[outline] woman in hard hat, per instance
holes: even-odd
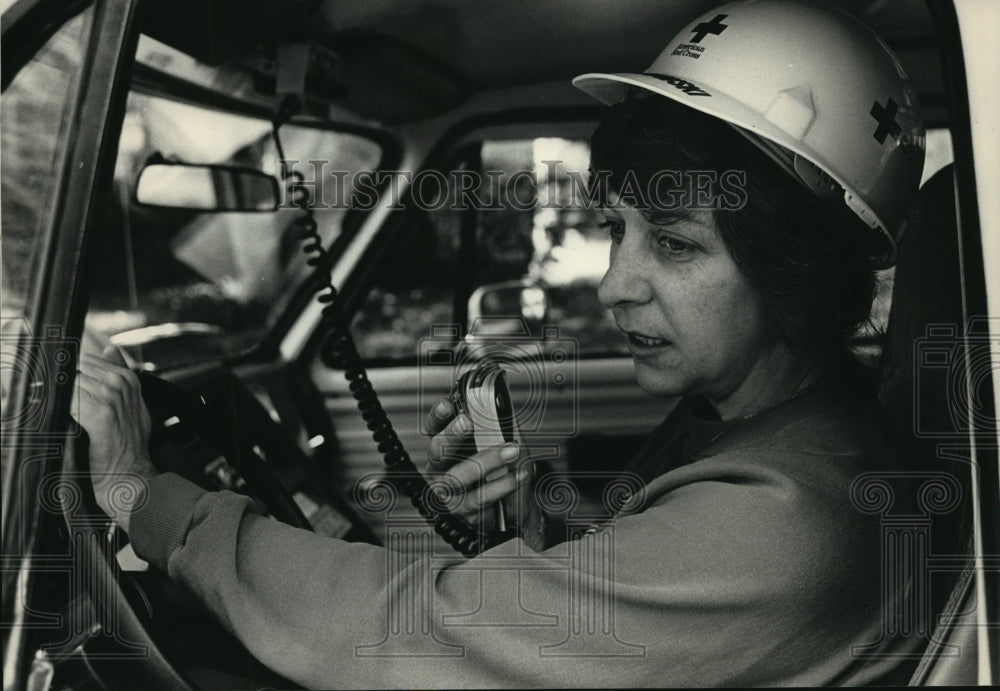
[[[845,344],[870,311],[876,268],[890,263],[904,216],[915,195],[923,161],[922,127],[912,90],[893,56],[875,35],[846,15],[807,3],[762,0],[729,4],[700,17],[678,34],[645,73],[583,75],[574,83],[612,106],[593,137],[593,166],[611,243],[611,261],[598,293],[629,341],[640,386],[652,395],[683,398],[629,467],[640,483],[615,517],[597,526],[574,524],[572,511],[560,517],[531,500],[524,472],[481,484],[481,478],[525,455],[518,448],[497,447],[450,466],[443,449],[469,435],[468,421],[443,404],[429,413],[433,466],[476,490],[458,510],[470,515],[523,487],[517,513],[522,536],[472,559],[391,554],[381,548],[332,540],[261,518],[243,496],[205,492],[170,473],[155,477],[137,433],[119,434],[88,420],[86,411],[112,407],[119,421],[136,416],[84,377],[83,422],[92,435],[94,467],[150,475],[144,506],[125,521],[136,551],[190,587],[266,665],[305,685],[327,687],[812,685],[904,683],[922,639],[897,631],[897,615],[914,595],[898,564],[884,564],[880,517],[871,513],[871,480],[896,468],[882,430],[872,382]]]

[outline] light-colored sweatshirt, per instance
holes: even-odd
[[[904,594],[883,591],[883,523],[851,486],[867,474],[895,469],[869,399],[830,379],[801,395],[751,418],[727,423],[701,419],[687,407],[655,432],[635,468],[651,480],[620,515],[586,534],[536,552],[516,538],[470,561],[453,554],[422,551],[427,529],[400,527],[399,551],[323,537],[258,515],[249,499],[230,493],[209,493],[169,472],[151,481],[146,504],[132,516],[131,539],[136,552],[186,586],[267,666],[304,686],[324,688],[527,687],[886,684],[906,683],[916,639],[886,635],[885,601]]]

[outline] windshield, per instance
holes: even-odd
[[[88,325],[122,347],[145,369],[161,369],[239,355],[253,348],[287,307],[295,288],[309,272],[298,235],[290,223],[300,212],[292,208],[268,212],[208,212],[145,207],[134,203],[136,176],[152,156],[175,162],[236,165],[279,176],[278,158],[269,120],[201,107],[141,93],[132,93],[128,100],[111,195],[95,238],[97,269],[93,274]],[[339,171],[355,172],[377,169],[381,153],[379,145],[360,136],[324,129],[285,125],[280,133],[286,158],[303,162],[321,158]],[[315,211],[320,234],[326,246],[340,233],[344,209],[333,206]]]

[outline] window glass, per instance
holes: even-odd
[[[89,13],[74,18],[58,31],[38,53],[19,72],[0,98],[0,130],[3,154],[2,179],[2,210],[3,288],[0,301],[5,319],[24,315],[28,285],[38,241],[52,209],[61,151],[66,142],[68,127],[67,117],[75,91],[73,87],[79,72],[86,25],[89,17]]]
[[[921,186],[935,174],[946,166],[954,163],[954,155],[950,130],[943,128],[933,128],[926,131],[926,152],[925,163],[922,176]]]
[[[627,348],[609,310],[598,302],[596,289],[609,264],[610,241],[592,204],[587,201],[586,183],[590,152],[586,141],[558,138],[539,138],[531,140],[485,142],[482,151],[482,164],[492,188],[488,198],[501,200],[500,209],[484,211],[478,215],[476,268],[473,285],[480,290],[470,301],[471,315],[520,317],[533,334],[541,335],[543,326],[558,326],[558,337],[575,339],[581,356],[627,354]],[[512,292],[504,287],[518,281],[527,289]],[[522,202],[533,199],[531,207]]]
[[[237,165],[280,176],[278,158],[269,120],[209,109],[135,92],[129,96],[115,173],[114,190],[96,238],[98,269],[93,275],[88,326],[110,337],[148,370],[234,356],[255,346],[283,312],[295,288],[309,272],[298,230],[291,224],[302,212],[292,207],[271,212],[207,212],[146,207],[134,203],[136,178],[152,155],[172,162]],[[286,159],[297,161],[295,168],[309,180],[335,169],[351,173],[377,169],[381,153],[377,144],[364,138],[335,131],[285,125],[280,133]],[[314,209],[319,233],[326,245],[340,233],[345,206],[329,203]],[[319,172],[313,170],[310,159],[330,163]]]
[[[13,371],[31,365],[13,361],[15,340],[27,327],[26,316],[29,312],[29,289],[32,278],[37,272],[35,266],[41,238],[55,208],[57,183],[70,128],[69,114],[72,107],[92,13],[89,9],[62,26],[18,73],[0,97],[0,128],[2,155],[0,202],[0,254],[2,258],[2,286],[0,290],[0,331],[3,339],[2,404],[4,411],[10,410],[7,405]],[[12,422],[5,414],[4,423]]]
[[[876,287],[876,293],[869,322],[863,326],[856,340],[854,351],[865,360],[872,363],[876,362],[881,353],[882,341],[881,335],[885,333],[888,323],[891,305],[894,274],[894,267],[879,271]],[[933,128],[926,132],[926,153],[921,186],[937,172],[954,162],[954,158],[950,130],[942,128]]]
[[[371,359],[414,362],[422,339],[429,337],[432,327],[457,323],[456,304],[468,304],[470,317],[519,318],[533,335],[541,336],[543,326],[558,326],[558,336],[576,339],[582,356],[627,353],[609,311],[597,301],[596,288],[607,267],[610,246],[605,229],[599,228],[595,212],[587,208],[585,190],[590,149],[585,141],[559,138],[536,138],[516,140],[486,140],[479,149],[477,165],[459,172],[476,173],[471,193],[462,198],[454,172],[449,179],[447,204],[436,204],[433,193],[419,194],[407,233],[391,239],[391,246],[379,265],[376,283],[354,321],[354,333],[362,354]],[[467,222],[468,206],[476,206],[474,236],[463,239],[462,226]],[[461,286],[464,274],[471,274],[471,285]],[[463,332],[477,324],[459,324]]]
[[[353,318],[352,331],[360,353],[368,360],[412,362],[416,360],[419,341],[429,336],[434,326],[455,324],[454,305],[458,279],[461,213],[447,208],[410,214],[405,228],[390,237],[390,246],[380,260],[375,284],[369,292],[365,303]]]

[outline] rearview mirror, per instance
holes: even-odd
[[[275,177],[255,169],[220,165],[196,165],[176,163],[154,163],[146,166],[140,173],[136,184],[135,199],[138,204],[145,206],[206,211],[264,212],[275,211],[278,207],[279,185]]]
[[[544,287],[528,279],[523,279],[485,285],[478,288],[471,294],[468,303],[468,318],[470,324],[479,323],[485,328],[492,324],[502,324],[495,319],[499,317],[513,318],[526,325],[533,333],[544,321],[548,311],[547,296]]]

